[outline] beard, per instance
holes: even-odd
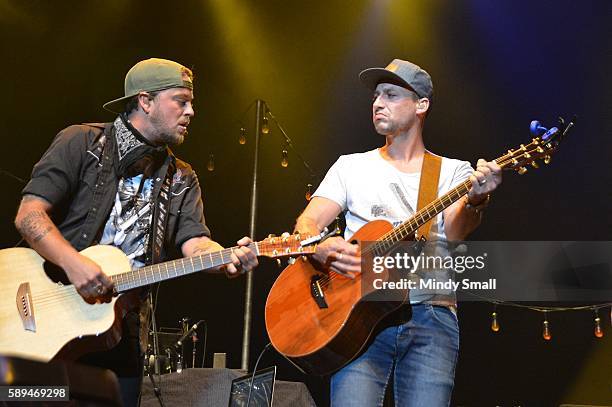
[[[167,124],[167,121],[162,117],[157,114],[151,114],[150,119],[151,125],[156,135],[156,141],[162,144],[173,145],[179,145],[183,143],[186,135],[187,131],[182,134],[179,133],[177,129],[170,128]]]
[[[176,146],[181,144],[184,142],[185,136],[188,132],[181,134],[177,132],[172,133],[168,132],[163,132],[165,133],[160,133],[159,138],[162,143],[170,145],[174,145]]]
[[[373,122],[376,132],[381,135],[386,136],[404,132],[408,131],[414,126],[417,119],[412,120],[408,118],[396,118],[387,118],[382,120],[378,120]]]
[[[393,133],[397,126],[393,123],[389,121],[385,120],[381,121],[381,120],[374,122],[374,126],[377,133],[381,135],[388,135]]]

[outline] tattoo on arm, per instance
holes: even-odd
[[[28,240],[34,242],[38,242],[44,238],[53,228],[49,221],[48,215],[43,210],[34,210],[24,216],[20,223],[18,228],[22,235]]]

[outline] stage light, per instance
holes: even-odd
[[[214,171],[215,167],[214,155],[212,153],[208,155],[210,156],[209,157],[207,165],[207,170],[210,172]]]
[[[601,327],[600,318],[598,314],[598,309],[595,309],[595,318],[594,320],[595,324],[594,333],[595,337],[600,338],[602,338],[604,335],[603,331]]]
[[[281,165],[283,168],[287,168],[289,164],[288,157],[288,151],[285,149],[283,149],[281,155]]]
[[[309,183],[308,185],[307,183],[307,190],[305,194],[305,199],[308,201],[310,201],[312,197],[312,189],[313,185]]]
[[[242,145],[246,144],[246,129],[243,127],[240,128],[239,144]]]
[[[499,332],[500,328],[500,326],[498,322],[497,315],[496,311],[493,311],[492,313],[491,330],[494,332]]]
[[[542,335],[543,337],[546,341],[550,341],[552,337],[551,332],[549,325],[549,321],[547,319],[547,314],[545,310],[544,312],[543,331]]]

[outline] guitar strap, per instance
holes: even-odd
[[[161,260],[161,255],[165,237],[165,230],[168,222],[168,218],[170,195],[170,190],[172,179],[176,169],[171,156],[169,155],[166,160],[166,163],[163,165],[161,173],[165,174],[163,182],[157,191],[153,190],[153,195],[157,196],[155,210],[153,215],[146,264],[155,264]]]
[[[422,165],[417,205],[417,212],[426,206],[435,199],[437,198],[439,181],[441,168],[442,158],[427,151],[425,151]],[[435,219],[435,217],[419,227],[417,234],[417,239],[428,238],[432,224]]]

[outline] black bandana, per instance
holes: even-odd
[[[115,136],[117,144],[118,162],[118,176],[123,177],[130,176],[142,173],[145,168],[153,168],[152,164],[161,163],[167,155],[167,148],[165,145],[161,146],[155,146],[148,141],[138,130],[133,127],[125,115],[121,113],[114,122]]]

